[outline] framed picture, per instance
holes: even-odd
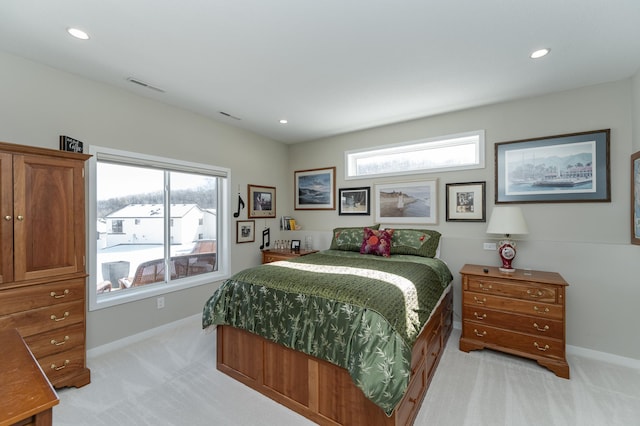
[[[495,144],[495,204],[510,203],[590,202],[611,202],[609,149],[610,143],[610,129],[499,143]]]
[[[290,249],[293,251],[299,251],[301,246],[301,240],[291,240],[291,244]]]
[[[246,243],[255,241],[255,220],[240,220],[236,222],[237,229],[236,238],[236,243]]]
[[[339,188],[339,215],[370,215],[370,187],[361,187],[357,188]]]
[[[335,210],[335,179],[336,167],[327,168],[304,170],[294,172],[294,188],[295,210]]]
[[[640,245],[640,151],[639,151],[631,155],[631,243],[634,244]]]
[[[273,187],[254,185],[248,184],[248,218],[272,218],[276,217],[276,187]]]
[[[438,207],[437,202],[437,179],[435,180],[381,184],[375,186],[375,198],[376,202],[375,217],[375,222],[380,223],[409,224],[436,224]]]
[[[486,222],[486,182],[455,183],[450,183],[446,184],[446,221]]]

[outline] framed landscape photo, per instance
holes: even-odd
[[[495,144],[495,204],[512,203],[590,202],[611,202],[609,153],[610,145],[610,129],[499,143]]]
[[[375,186],[375,223],[402,224],[436,224],[438,207],[437,200],[437,179],[420,181],[380,184]]]
[[[248,184],[248,218],[272,218],[276,217],[276,188],[274,187],[263,186]]]
[[[335,181],[336,167],[324,168],[294,171],[294,190],[295,210],[335,210]]]
[[[370,187],[360,187],[358,188],[340,188],[338,197],[339,207],[339,215],[370,215]]]
[[[486,222],[486,182],[482,182],[454,183],[446,183],[446,221]]]
[[[236,222],[237,229],[236,238],[236,243],[246,243],[255,241],[255,220],[240,220]]]
[[[634,244],[640,245],[640,151],[639,151],[631,155],[631,243]]]

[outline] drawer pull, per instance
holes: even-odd
[[[485,287],[483,283],[480,283],[479,286],[483,291],[490,291],[492,289],[492,285],[490,284],[489,283],[488,287]]]
[[[51,364],[51,369],[57,371],[59,371],[65,368],[66,368],[66,366],[70,364],[70,362],[69,360],[65,360],[63,365],[60,366],[56,366],[56,364]]]
[[[474,316],[475,316],[477,320],[483,320],[487,318],[487,317],[486,313],[481,315],[476,312],[474,312]]]
[[[537,307],[539,306],[534,306],[533,309],[538,313],[542,313],[544,314],[549,312],[549,308],[547,307],[544,308],[544,309]]]
[[[487,333],[488,332],[484,331],[481,333],[476,329],[474,329],[474,333],[479,337],[483,337],[487,335]]]
[[[550,349],[549,345],[544,344],[546,345],[543,347],[542,347],[536,342],[534,342],[534,346],[540,351],[546,352],[549,348]]]
[[[528,289],[527,292],[527,294],[531,297],[535,298],[543,296],[544,293],[540,290],[539,289],[534,292],[532,289]]]
[[[63,293],[60,295],[53,291],[50,294],[50,296],[55,298],[58,299],[63,298],[67,295],[68,295],[70,291],[67,289],[65,289]]]
[[[533,326],[535,328],[539,331],[541,332],[545,332],[549,330],[549,326],[547,325],[546,325],[542,328],[536,323],[534,323]]]
[[[63,316],[64,317],[59,318],[58,319],[56,315],[51,315],[50,319],[57,322],[62,321],[69,317],[70,313],[67,311],[66,310]]]
[[[477,304],[481,304],[482,305],[486,302],[486,298],[484,298],[480,299],[475,296],[474,295],[474,300]]]
[[[63,341],[59,342],[54,339],[52,339],[50,343],[53,345],[58,346],[64,345],[69,339],[69,337],[68,335],[64,337]]]
[[[12,216],[8,215],[7,215],[3,218],[7,221],[11,221],[12,220]]]

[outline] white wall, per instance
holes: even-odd
[[[633,151],[636,152],[640,150],[640,70],[634,75],[632,80],[633,106]]]
[[[487,181],[487,218],[494,206],[494,143],[607,128],[611,128],[611,177],[612,199],[610,203],[521,204],[531,232],[520,244],[515,266],[559,272],[570,284],[567,293],[567,343],[572,345],[640,360],[640,339],[636,338],[637,305],[640,298],[640,246],[630,245],[630,198],[629,157],[632,152],[632,124],[638,121],[638,112],[633,113],[633,99],[638,100],[638,76],[635,77],[636,92],[632,95],[632,79],[528,99],[461,111],[290,146],[290,171],[337,165],[337,187],[354,187],[394,181],[438,178],[439,194],[439,224],[432,227],[443,234],[442,257],[454,272],[456,320],[460,320],[460,278],[458,272],[465,262],[496,265],[499,261],[496,252],[482,250],[482,243],[490,240],[485,233],[486,223],[445,222],[445,183]],[[450,172],[392,179],[344,180],[344,151],[348,150],[463,132],[478,129],[486,129],[486,169],[480,170]],[[295,212],[294,216],[306,228],[327,231],[337,226],[373,223],[373,217],[343,217],[332,211]]]
[[[287,149],[285,145],[195,114],[156,102],[7,54],[0,53],[0,141],[58,149],[58,135],[67,135],[88,144],[231,168],[232,179],[231,183],[232,205],[235,209],[239,189],[246,203],[247,183],[259,183],[283,189],[291,180],[286,171]],[[220,283],[208,285],[172,293],[165,296],[166,307],[158,311],[154,298],[90,312],[87,319],[87,347],[91,348],[201,312],[205,301]],[[232,272],[260,263],[259,237],[255,243],[235,244],[235,221],[231,221],[230,229]],[[278,220],[261,220],[256,221],[256,230],[259,234],[266,225],[273,230],[278,230]],[[247,219],[245,209],[239,219]]]

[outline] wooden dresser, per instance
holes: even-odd
[[[85,215],[84,165],[88,155],[4,143],[0,144],[0,330],[16,328],[26,342],[50,381],[55,387],[82,386],[90,382],[90,371],[86,368],[85,331],[86,302]]]
[[[313,253],[318,252],[318,250],[299,250],[295,251],[288,249],[284,250],[262,250],[262,264],[278,261],[287,260]]]
[[[52,407],[59,403],[58,397],[45,376],[18,332],[14,329],[0,330],[0,345],[3,349],[0,353],[0,361],[3,371],[0,383],[0,426],[17,425],[21,426],[32,425],[43,426],[52,424]]]
[[[569,368],[565,354],[565,290],[568,284],[558,273],[530,270],[517,270],[513,273],[502,273],[495,267],[468,264],[461,269],[462,283],[462,333],[459,344],[459,349],[466,352],[477,349],[489,348],[536,360],[541,365],[552,371],[559,377],[569,378]]]

